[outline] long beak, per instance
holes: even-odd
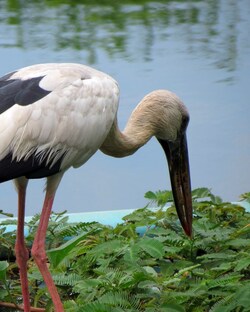
[[[191,187],[189,166],[188,151],[187,144],[186,135],[187,134],[183,133],[176,142],[171,142],[158,139],[165,153],[168,160],[169,169],[172,189],[175,204],[178,216],[181,224],[187,236],[192,237],[192,204]]]

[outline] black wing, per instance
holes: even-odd
[[[24,160],[24,159],[18,161],[12,158],[12,154],[11,153],[0,160],[0,183],[17,178],[23,176],[29,179],[35,179],[47,177],[56,174],[60,171],[61,164],[65,155],[61,156],[51,167],[51,163],[48,163],[46,157],[41,161],[36,155],[32,155],[28,158]]]
[[[23,80],[22,79],[10,78],[17,72],[13,72],[0,78],[0,114],[9,109],[12,105],[18,104],[23,106],[31,104],[48,95],[52,91],[43,90],[39,85],[39,83],[44,76],[37,77]]]

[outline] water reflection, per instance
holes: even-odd
[[[72,49],[87,52],[87,60],[90,65],[97,62],[97,49],[103,49],[111,59],[118,56],[130,59],[143,58],[146,62],[152,60],[152,47],[156,41],[167,41],[169,37],[175,36],[181,40],[185,40],[187,53],[200,54],[211,59],[213,65],[219,68],[224,68],[231,72],[235,69],[237,54],[237,38],[238,34],[237,23],[239,19],[239,11],[240,1],[224,1],[212,0],[204,2],[195,0],[191,1],[124,1],[120,2],[114,1],[57,1],[1,1],[0,7],[1,27],[0,41],[2,47],[16,47],[24,49],[41,49],[48,48],[55,51],[66,49]],[[131,51],[130,42],[138,30],[140,33],[137,51]],[[228,79],[232,79],[232,74]]]

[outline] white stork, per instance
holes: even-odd
[[[30,305],[27,274],[27,261],[29,256],[24,241],[24,224],[26,188],[29,179],[47,178],[46,192],[39,225],[31,252],[48,288],[56,311],[60,312],[65,311],[46,263],[45,241],[46,231],[56,191],[64,172],[71,167],[77,168],[82,165],[99,149],[106,154],[115,157],[122,157],[130,155],[146,143],[153,135],[157,138],[167,156],[174,199],[180,222],[186,234],[191,237],[192,229],[192,213],[191,192],[186,133],[189,117],[186,107],[176,95],[166,90],[157,90],[146,95],[134,110],[123,132],[119,130],[117,123],[117,113],[119,98],[119,90],[117,82],[106,74],[84,65],[67,63],[58,64],[53,63],[34,65],[12,72],[0,78],[0,183],[13,179],[18,195],[18,219],[17,236],[15,248],[16,258],[20,271],[24,310],[30,312]]]

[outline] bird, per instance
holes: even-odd
[[[123,131],[119,130],[117,115],[119,100],[119,86],[115,79],[107,74],[86,65],[74,63],[49,63],[31,65],[9,73],[0,78],[0,183],[13,180],[18,195],[17,234],[15,246],[16,261],[19,268],[24,311],[29,312],[31,308],[27,272],[28,251],[25,245],[24,227],[26,191],[29,179],[37,179],[46,178],[45,196],[37,232],[31,250],[31,254],[40,271],[52,300],[56,312],[64,311],[63,305],[48,268],[45,246],[46,232],[56,192],[64,174],[70,167],[77,168],[82,166],[98,149],[107,155],[120,158],[131,155],[148,142],[152,137],[156,137],[164,151],[168,162],[170,179],[175,205],[180,222],[187,236],[192,237],[192,207],[190,173],[186,131],[189,121],[189,114],[186,107],[177,95],[170,91],[162,89],[151,91],[142,99],[133,111]]]

